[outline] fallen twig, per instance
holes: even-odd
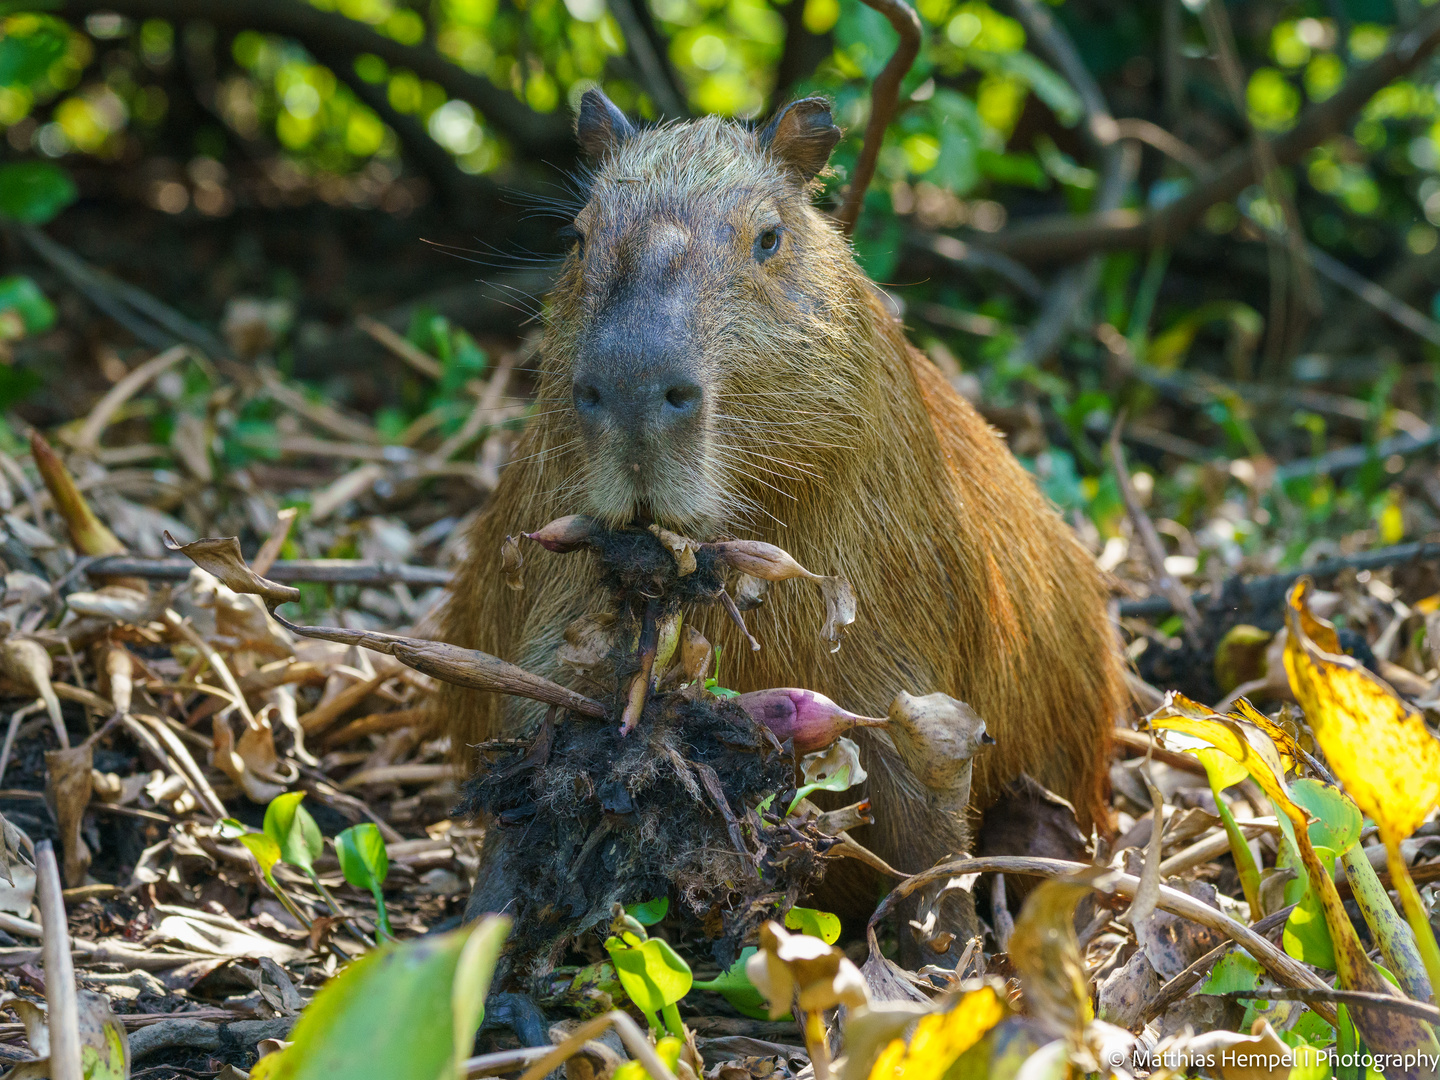
[[[313,560],[281,560],[274,562],[265,576],[279,582],[307,582],[332,584],[379,585],[401,584],[424,586],[447,585],[452,576],[445,568],[413,565],[375,560],[317,559]],[[148,558],[129,556],[110,556],[89,561],[85,567],[86,576],[98,579],[126,576],[165,581],[185,581],[195,566],[188,559]]]
[[[1225,934],[1248,951],[1276,980],[1292,987],[1328,989],[1309,968],[1290,957],[1252,929],[1179,890],[1161,885],[1156,907]],[[991,857],[963,858],[939,864],[898,884],[878,905],[868,924],[871,931],[901,900],[934,881],[972,873],[1003,872],[1052,878],[1093,871],[1092,865],[1051,858],[995,856]],[[1096,887],[1132,900],[1141,884],[1136,876],[1113,871],[1096,882]],[[1317,1002],[1311,1007],[1331,1024],[1336,1022],[1334,1010],[1325,1003]]]
[[[1188,593],[1180,582],[1165,567],[1165,552],[1154,525],[1141,505],[1129,472],[1120,440],[1124,424],[1123,414],[1112,429],[1108,447],[1111,462],[1132,527],[1139,537],[1151,568],[1155,583],[1182,617],[1187,638],[1192,645],[1198,644],[1199,614]]]

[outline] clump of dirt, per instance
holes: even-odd
[[[680,690],[649,694],[634,731],[621,735],[619,719],[640,664],[635,648],[618,644],[612,654],[617,679],[608,717],[598,720],[553,708],[529,745],[506,741],[480,747],[489,763],[467,784],[456,814],[483,819],[488,827],[480,877],[492,874],[486,898],[513,914],[512,971],[538,977],[563,962],[568,948],[611,921],[613,906],[668,896],[681,933],[709,938],[716,963],[729,967],[747,936],[818,883],[833,837],[783,821],[780,813],[795,788],[795,755],[729,698],[709,692],[697,681]],[[640,623],[691,605],[717,601],[725,585],[720,563],[703,550],[693,572],[681,575],[675,559],[650,532],[627,529],[598,531],[587,546],[598,561],[614,602],[618,642],[647,640]]]

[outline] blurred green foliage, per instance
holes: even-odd
[[[300,43],[257,29],[228,32],[106,13],[75,20],[9,3],[0,17],[0,122],[8,161],[0,167],[0,217],[43,224],[76,198],[63,166],[117,166],[155,155],[186,162],[185,180],[154,182],[145,195],[158,210],[223,217],[236,207],[222,187],[226,171],[258,160],[335,202],[354,201],[409,169],[398,117],[415,124],[464,172],[523,187],[537,174],[504,127],[429,79],[367,51],[340,70],[321,65]],[[1090,334],[1072,335],[1059,362],[1031,363],[1017,347],[1036,308],[1023,291],[935,277],[905,292],[951,317],[909,319],[921,347],[945,356],[987,409],[1038,408],[1044,428],[1034,446],[1011,443],[1059,507],[1092,523],[1103,540],[1120,530],[1126,512],[1101,447],[1121,410],[1138,417],[1166,400],[1163,381],[1203,373],[1211,390],[1186,400],[1190,457],[1160,476],[1153,456],[1143,467],[1148,498],[1182,529],[1194,528],[1200,568],[1267,550],[1292,561],[1319,538],[1364,528],[1386,543],[1413,532],[1396,489],[1396,462],[1378,459],[1344,478],[1299,477],[1262,490],[1228,461],[1323,454],[1336,441],[1337,416],[1307,407],[1260,408],[1234,389],[1261,375],[1269,309],[1264,298],[1210,285],[1181,296],[1169,289],[1171,252],[1107,254],[1093,306],[1145,377],[1116,383],[1105,348]],[[904,86],[854,242],[860,262],[882,284],[903,272],[906,237],[918,231],[993,233],[1018,214],[1086,211],[1098,188],[1098,166],[1081,135],[1082,97],[1046,60],[1002,0],[916,0],[926,43]],[[1290,130],[1305,107],[1331,98],[1356,66],[1379,57],[1397,31],[1395,10],[1374,0],[1273,0],[1227,4],[1246,81],[1241,117],[1217,73],[1212,46],[1191,5],[1181,9],[1178,40],[1166,43],[1161,4],[1060,1],[1050,5],[1119,115],[1153,117],[1190,139],[1244,142],[1247,125],[1268,136]],[[886,19],[857,0],[640,0],[689,109],[756,119],[790,96],[826,93],[847,136],[835,152],[830,196],[854,168],[873,83],[897,40]],[[389,41],[434,51],[540,114],[566,114],[588,87],[599,85],[624,109],[654,120],[658,110],[610,0],[307,0],[321,14],[362,24]],[[1433,61],[1376,94],[1348,130],[1319,146],[1283,178],[1306,240],[1366,268],[1427,255],[1440,246],[1440,69]],[[472,337],[424,309],[409,326],[408,339],[442,367],[436,384],[414,383],[376,418],[383,437],[398,442],[419,423],[451,435],[474,403],[469,387],[490,362]],[[1440,352],[1405,338],[1406,355],[1381,355],[1344,391],[1369,409],[1346,417],[1343,438],[1374,443],[1398,432],[1394,395],[1403,389],[1408,411],[1433,421]],[[220,427],[220,454],[230,467],[277,456],[276,410],[258,398]],[[1218,241],[1286,221],[1258,184],[1235,202],[1211,208],[1200,234]],[[0,281],[0,326],[9,341],[45,330],[44,309],[19,278]],[[1164,160],[1145,171],[1126,199],[1136,209],[1172,201],[1196,182],[1183,167]],[[35,385],[29,371],[0,366],[0,399],[11,403]],[[1161,69],[1172,46],[1189,73],[1177,95]],[[156,415],[154,439],[167,442],[174,417]],[[1294,363],[1295,382],[1307,381],[1304,355]],[[196,385],[181,396],[201,400],[210,389]]]

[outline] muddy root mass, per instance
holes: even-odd
[[[535,974],[562,963],[566,948],[589,932],[603,933],[616,902],[628,904],[668,895],[682,926],[709,939],[715,961],[728,967],[747,935],[818,882],[831,839],[761,819],[752,808],[773,794],[776,803],[793,789],[793,763],[739,707],[723,699],[693,699],[679,692],[653,697],[636,732],[622,738],[614,723],[552,714],[531,746],[500,755],[467,784],[458,813],[488,821],[487,854],[506,848],[506,858],[484,861],[503,870],[514,895],[514,956]]]

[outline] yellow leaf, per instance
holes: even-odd
[[[1407,705],[1386,683],[1340,650],[1333,627],[1310,613],[1306,601],[1312,582],[1304,578],[1291,590],[1287,613],[1289,632],[1284,661],[1295,696],[1300,701],[1315,738],[1337,779],[1365,814],[1374,820],[1387,844],[1410,836],[1440,800],[1440,743],[1428,732],[1421,714]]]
[[[882,1050],[869,1074],[869,1080],[939,1080],[962,1054],[973,1046],[1005,1016],[1005,1007],[992,988],[986,986],[966,994],[955,1007],[947,1012],[930,1014],[920,1019],[908,1045],[901,1039],[895,1039]]]
[[[1054,1037],[1078,1038],[1093,1017],[1088,981],[1074,924],[1074,911],[1080,899],[1090,891],[1094,872],[1086,880],[1051,880],[1043,882],[1028,896],[1015,923],[1009,947],[1010,958],[1019,976],[1029,1013]]]
[[[1306,870],[1312,891],[1319,899],[1332,942],[1341,985],[1348,989],[1385,994],[1395,993],[1393,988],[1370,960],[1347,915],[1335,885],[1313,848],[1308,835],[1309,814],[1290,799],[1280,754],[1268,736],[1251,723],[1215,713],[1178,694],[1170,694],[1163,706],[1149,717],[1152,728],[1176,730],[1202,738],[1246,766],[1251,775],[1276,806],[1287,837],[1295,847]],[[1356,1005],[1350,1013],[1370,1049],[1378,1053],[1434,1047],[1440,1052],[1430,1027],[1421,1021],[1379,1008]],[[1291,626],[1291,641],[1295,636],[1295,626]]]

